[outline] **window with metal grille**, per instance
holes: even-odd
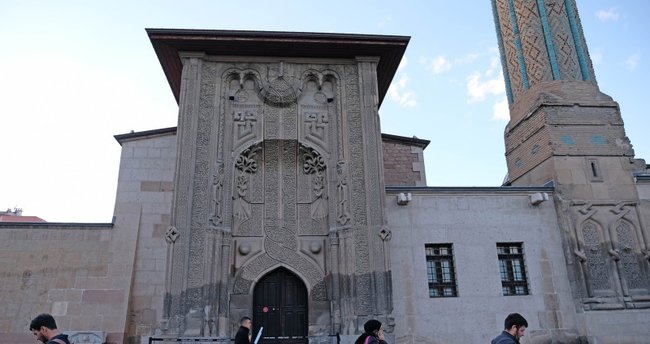
[[[502,292],[504,296],[517,295],[528,295],[529,293],[525,266],[524,262],[523,243],[497,243],[497,248],[501,280],[502,284]]]
[[[452,244],[425,244],[426,258],[426,263],[430,297],[453,297],[457,296],[457,290],[452,249]]]

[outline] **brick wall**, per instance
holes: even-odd
[[[424,169],[423,151],[422,147],[394,140],[388,140],[384,137],[383,142],[384,176],[386,186],[426,186],[426,181]]]

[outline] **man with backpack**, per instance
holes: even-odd
[[[48,344],[70,344],[69,340],[67,335],[61,333],[57,328],[56,322],[53,317],[49,314],[44,313],[39,315],[32,320],[29,328],[31,332],[35,335],[40,342]]]

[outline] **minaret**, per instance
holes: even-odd
[[[631,165],[634,152],[625,132],[618,104],[599,90],[574,0],[492,0],[493,8],[510,110],[510,121],[505,131],[506,155],[509,175],[508,182],[514,185],[542,185],[552,181],[560,185],[575,184],[586,185],[594,181],[604,182],[607,174],[619,183],[631,185],[632,181]],[[592,197],[611,197],[616,195],[595,191]],[[577,170],[582,170],[584,175],[576,176]],[[624,197],[619,192],[617,197]]]
[[[648,209],[640,199],[635,183],[634,173],[644,171],[645,161],[635,159],[631,143],[626,135],[618,104],[599,90],[576,6],[575,0],[492,0],[494,14],[510,111],[510,121],[505,130],[506,157],[508,168],[508,184],[522,186],[555,185],[554,202],[564,243],[566,261],[573,293],[579,309],[587,311],[582,319],[589,324],[590,310],[607,310],[650,307],[650,274],[647,268],[649,238],[646,220]]]

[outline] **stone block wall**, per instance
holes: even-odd
[[[115,255],[110,248],[115,231],[110,224],[71,224],[57,223],[25,224],[1,223],[0,228],[0,330],[0,343],[34,343],[35,339],[28,328],[32,318],[41,313],[52,313],[60,329],[68,330],[95,330],[99,328],[116,328],[111,325],[116,319],[112,316],[119,312],[120,305],[125,304],[126,296],[119,286],[110,283],[111,263],[116,260]]]
[[[169,228],[176,154],[176,139],[175,130],[159,130],[132,134],[126,138],[118,137],[122,147],[118,188],[116,198],[116,213],[126,211],[134,213],[141,208],[138,221],[132,221],[116,224],[116,229],[123,229],[137,232],[137,244],[134,251],[133,277],[131,281],[126,339],[128,343],[139,343],[142,337],[161,334],[161,324],[163,317],[167,260],[167,244],[165,239],[166,233]]]
[[[60,329],[72,333],[100,332],[106,334],[106,343],[140,342],[139,335],[145,336],[158,333],[162,319],[167,253],[165,234],[169,226],[176,150],[175,131],[155,131],[126,135],[117,139],[123,145],[113,224],[48,223],[30,224],[0,223],[0,305],[0,342],[33,343],[35,339],[28,329],[30,319],[41,313],[52,313]]]
[[[530,195],[539,192],[551,193],[550,189],[510,188],[412,188],[413,199],[406,205],[396,205],[396,192],[405,192],[403,188],[392,192],[389,187],[386,198],[389,226],[392,232],[391,244],[391,259],[394,303],[395,343],[473,343],[488,342],[502,330],[504,318],[511,312],[520,312],[529,322],[528,338],[534,342],[547,338],[578,338],[577,321],[562,248],[562,240],[552,197],[537,205],[530,204]],[[452,244],[458,293],[456,297],[429,298],[425,248],[425,244]],[[529,295],[503,296],[496,243],[523,243],[525,266],[527,270]],[[471,330],[462,331],[463,324],[472,324]]]

